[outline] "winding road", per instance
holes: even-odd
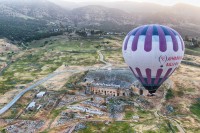
[[[14,99],[13,99],[1,109],[0,110],[0,115],[2,115],[4,113],[18,101],[25,93],[36,87],[41,84],[57,75],[67,72],[78,72],[74,70],[66,70],[68,71],[59,72],[55,72],[50,74],[44,78],[38,81],[34,84],[25,89],[15,96]]]
[[[44,78],[38,81],[32,85],[22,91],[18,94],[8,103],[1,109],[0,110],[0,115],[2,115],[4,113],[16,103],[25,93],[31,90],[40,85],[46,81],[52,78],[57,75],[67,72],[71,72],[78,73],[82,71],[76,70],[65,70],[67,71],[55,72],[54,72],[48,75]],[[96,52],[99,54],[99,60],[104,63],[105,63],[105,66],[104,66],[100,68],[106,69],[104,68],[108,68],[112,66],[113,65],[109,63],[104,60],[104,57],[100,50]],[[83,71],[90,70],[89,68],[87,69],[81,70]]]
[[[106,65],[101,68],[103,69],[108,68],[112,66],[112,64],[105,61],[104,58],[104,57],[100,50],[97,51],[97,52],[99,55],[99,60],[105,64]]]

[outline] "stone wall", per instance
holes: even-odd
[[[94,86],[90,88],[90,91],[94,93],[93,94],[105,95],[110,96],[130,96],[131,92],[132,92],[130,88],[130,91],[129,89],[115,88],[108,87],[107,89],[107,87],[103,87],[99,86],[97,87],[95,86],[94,88]]]

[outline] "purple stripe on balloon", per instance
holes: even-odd
[[[130,69],[136,78],[139,76],[136,76],[136,75],[132,68],[129,66]]]
[[[170,35],[172,39],[173,45],[173,49],[174,51],[178,51],[178,43],[176,38],[174,34],[170,29],[166,28],[170,34]]]
[[[148,84],[151,84],[151,69],[147,68],[146,71],[147,80]]]
[[[144,26],[140,28],[135,35],[132,43],[132,51],[136,51],[137,50],[138,40],[140,35],[142,31],[146,26]]]
[[[181,42],[181,45],[183,51],[184,49],[184,43],[179,33],[173,29],[169,28],[175,33],[176,33],[176,34],[179,38]]]
[[[146,84],[142,76],[141,72],[139,68],[136,68],[137,73],[139,76],[139,77],[143,84]]]
[[[130,37],[132,34],[133,33],[137,30],[139,29],[137,28],[135,29],[134,29],[128,33],[127,38],[124,45],[124,50],[128,49],[127,48],[128,42],[130,38]]]
[[[156,78],[154,82],[154,84],[158,84],[159,79],[163,71],[163,69],[158,69],[157,71]]]
[[[147,52],[151,51],[152,47],[152,38],[153,26],[149,26],[147,31],[145,41],[144,50]]]
[[[169,68],[163,78],[160,82],[160,84],[161,84],[167,79],[169,75],[172,70],[172,68]]]
[[[136,78],[142,83],[142,79],[141,81],[140,77],[138,77],[130,66],[129,67]]]
[[[128,41],[131,35],[127,35],[127,36],[124,46],[124,50],[128,49],[127,48]]]
[[[158,31],[159,39],[160,47],[160,51],[165,52],[167,49],[166,40],[164,32],[160,26],[156,25]]]

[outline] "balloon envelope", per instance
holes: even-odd
[[[123,44],[122,51],[125,61],[135,76],[150,93],[155,93],[156,91],[160,86],[174,71],[177,68],[181,61],[183,57],[185,48],[183,40],[177,31],[176,31],[169,27],[155,24],[156,25],[146,25],[138,27],[129,32],[125,38]]]

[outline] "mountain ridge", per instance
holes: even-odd
[[[145,24],[150,24],[157,23],[169,26],[177,30],[183,35],[196,36],[200,36],[200,33],[197,31],[200,31],[200,16],[196,14],[200,13],[200,7],[195,7],[190,5],[182,4],[177,4],[173,6],[162,6],[155,4],[143,4],[141,3],[127,2],[122,5],[122,1],[117,3],[122,7],[114,8],[117,4],[112,7],[104,6],[102,4],[96,5],[89,5],[76,8],[72,9],[66,9],[57,5],[51,0],[38,0],[34,1],[30,0],[12,0],[10,1],[0,0],[1,2],[0,6],[2,10],[0,10],[0,16],[18,17],[24,19],[29,19],[44,20],[48,22],[46,23],[52,22],[61,23],[65,23],[65,25],[69,25],[78,27],[95,28],[107,31],[127,32],[134,27]],[[130,9],[128,8],[133,6],[132,11],[127,11],[123,9],[125,8]],[[148,6],[148,8],[144,8]],[[130,6],[123,6],[128,5]]]

